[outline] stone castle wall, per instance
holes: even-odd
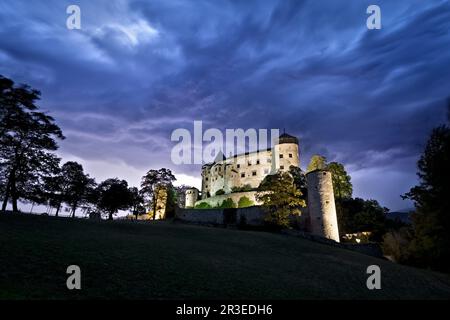
[[[202,224],[221,225],[245,225],[249,226],[260,227],[265,225],[265,216],[267,214],[261,206],[250,206],[252,207],[222,209],[218,208],[210,209],[186,209],[178,208],[176,211],[176,218],[182,221],[186,222]],[[299,216],[291,216],[290,219],[292,225],[305,229],[306,228],[307,208],[302,208],[302,214]]]
[[[290,166],[294,166],[299,167],[300,163],[299,158],[299,148],[297,143],[284,143],[276,145],[273,149],[271,149],[243,154],[228,158],[221,161],[202,166],[202,200],[214,196],[218,190],[222,190],[226,193],[231,193],[234,187],[243,187],[248,185],[254,188],[258,187],[263,180],[267,175],[276,173],[278,171],[288,171]]]
[[[195,202],[195,206],[203,202],[208,204],[212,207],[219,207],[226,200],[230,198],[237,207],[240,198],[245,196],[257,206],[263,204],[256,200],[256,191],[240,192],[233,193],[233,187],[243,187],[247,185],[256,189],[267,175],[282,171],[288,171],[291,166],[300,167],[300,161],[298,139],[289,135],[283,134],[273,148],[239,155],[207,164],[202,167],[202,199]],[[324,170],[315,170],[306,175],[308,190],[307,208],[303,208],[301,217],[292,217],[291,221],[305,229],[313,235],[339,242],[339,235],[331,172]],[[218,224],[228,224],[230,214],[236,218],[245,220],[249,219],[255,224],[264,224],[264,212],[262,207],[249,207],[251,208],[227,209],[203,209],[183,210],[179,211],[181,220],[196,222]],[[193,190],[186,194],[186,203],[192,204],[198,192]],[[215,195],[221,189],[225,194]]]
[[[254,203],[254,205],[261,205],[262,203],[256,200],[256,191],[250,191],[246,192],[239,192],[221,195],[199,200],[194,204],[197,205],[204,202],[208,204],[213,207],[216,207],[220,206],[223,201],[229,198],[231,198],[236,205],[237,206],[240,198],[242,197],[246,197]]]
[[[331,172],[324,170],[315,170],[306,175],[308,190],[307,208],[301,208],[302,215],[297,217],[292,216],[290,222],[313,235],[329,239],[338,242],[340,241],[338,227]],[[260,203],[256,199],[257,191],[249,191],[220,195],[197,201],[196,205],[204,202],[213,207],[217,207],[221,205],[223,201],[231,198],[237,207],[240,197],[245,197],[254,202],[255,206],[247,208],[217,209],[186,209],[180,211],[180,219],[186,221],[197,223],[224,224],[230,224],[225,219],[226,214],[233,213],[238,219],[237,223],[243,219],[246,221],[251,221],[250,225],[263,225],[265,213]]]
[[[220,162],[204,166],[202,172],[202,199],[212,196],[219,190],[223,190],[227,193],[232,192],[233,187],[242,187],[246,185],[249,185],[254,188],[258,187],[263,178],[272,171],[272,150],[267,150],[265,151],[245,154],[230,158]]]
[[[263,226],[265,213],[261,207],[254,206],[252,207],[243,208],[221,209],[177,209],[176,214],[176,218],[182,221],[201,224],[224,225],[228,224],[237,225],[259,226]]]

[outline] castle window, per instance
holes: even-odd
[[[206,176],[205,181],[208,181],[208,177],[207,178]]]
[[[280,154],[279,157],[280,159],[283,158],[283,154]]]
[[[252,165],[251,161],[248,161],[248,166],[251,166]]]
[[[294,157],[293,156],[290,152],[289,157],[290,158]]]
[[[245,173],[241,173],[241,178],[245,178]]]
[[[240,168],[240,164],[237,164],[237,168],[239,169]]]
[[[252,171],[252,176],[256,176],[257,175],[257,171]]]
[[[283,165],[279,167],[281,168],[279,169],[284,170],[284,166]]]
[[[260,160],[258,159],[256,162],[257,166],[258,165],[260,164]]]

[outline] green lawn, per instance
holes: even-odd
[[[167,222],[145,223],[115,222],[93,222],[84,220],[35,216],[15,216],[2,214],[0,218],[0,298],[29,299],[105,298],[146,299],[213,298],[238,299],[262,298],[267,299],[373,299],[450,298],[450,277],[436,273],[403,266],[354,252],[284,235],[177,224]],[[72,264],[80,265],[82,272],[82,291],[66,290],[66,267]],[[370,291],[366,288],[366,267],[372,264],[380,265],[382,273],[382,289]]]

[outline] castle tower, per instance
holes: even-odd
[[[198,200],[199,192],[197,188],[190,188],[185,191],[185,208],[192,208],[194,207],[197,200]]]
[[[285,133],[281,134],[278,139],[278,140],[273,149],[272,156],[272,173],[276,173],[278,171],[288,171],[290,166],[300,167],[299,150],[299,140],[295,137]]]
[[[310,233],[317,235],[339,242],[338,224],[337,219],[331,172],[324,170],[316,170],[306,174],[308,190],[308,208],[310,220]]]
[[[211,184],[212,177],[211,176],[211,168],[212,164],[206,164],[202,166],[202,171],[201,176],[202,174],[202,184],[201,189],[202,199],[208,198],[210,196]]]

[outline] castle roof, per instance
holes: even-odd
[[[299,141],[297,137],[290,135],[286,133],[284,133],[280,135],[278,139],[278,144],[282,144],[289,143],[299,144]]]
[[[270,151],[273,149],[271,148],[265,148],[267,149],[253,151],[251,152],[246,152],[238,154],[233,155],[228,157],[225,157],[223,153],[220,151],[217,155],[214,161],[215,162],[204,164],[202,168],[206,167],[210,167],[214,165],[214,164],[221,163],[226,160],[239,157],[245,155],[246,155],[254,154],[266,151]],[[277,144],[282,144],[293,143],[298,145],[299,141],[297,137],[288,134],[284,132],[284,133],[279,136]]]

